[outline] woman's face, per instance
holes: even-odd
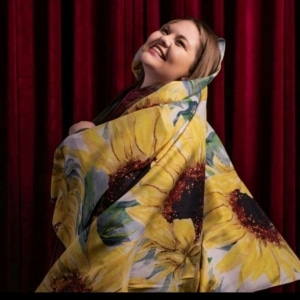
[[[166,83],[175,80],[181,80],[190,75],[189,71],[196,58],[196,55],[200,46],[200,38],[198,29],[192,21],[187,20],[183,20],[175,23],[165,25],[158,31],[153,32],[148,38],[143,48],[143,51],[140,59],[144,69],[145,77],[142,86],[145,86],[157,83]]]

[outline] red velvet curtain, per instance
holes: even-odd
[[[297,229],[297,216],[300,212],[298,201],[300,197],[299,182],[299,143],[299,124],[295,121],[299,112],[299,96],[300,58],[299,35],[300,3],[296,0],[231,0],[112,0],[108,1],[90,0],[1,0],[0,5],[0,109],[1,156],[0,165],[1,227],[3,231],[1,247],[3,262],[0,281],[2,291],[33,292],[48,270],[54,249],[55,236],[51,224],[53,205],[50,201],[50,182],[53,152],[66,135],[69,127],[74,122],[91,119],[125,87],[133,81],[130,68],[133,55],[146,38],[148,34],[170,19],[191,16],[204,19],[218,34],[226,39],[227,47],[222,71],[209,87],[208,119],[222,139],[238,173],[260,205],[296,253],[300,256],[300,235]],[[271,289],[265,292],[300,291],[299,282]]]

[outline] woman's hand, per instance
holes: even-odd
[[[73,124],[69,129],[69,135],[71,135],[83,130],[95,127],[95,124],[93,122],[87,121],[80,121],[80,122]]]

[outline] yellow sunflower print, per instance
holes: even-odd
[[[238,290],[249,281],[258,282],[257,287],[259,290],[260,284],[263,286],[278,285],[283,283],[296,280],[296,274],[300,272],[300,264],[298,259],[277,230],[254,200],[248,190],[238,176],[233,168],[224,165],[221,169],[222,162],[216,156],[214,159],[219,171],[222,169],[227,171],[217,173],[206,180],[205,188],[205,198],[203,228],[203,246],[210,257],[212,267],[218,274],[227,274],[233,271],[238,280],[227,283],[221,283],[224,285],[229,284],[229,289]]]

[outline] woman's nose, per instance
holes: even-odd
[[[171,37],[168,35],[162,35],[159,40],[162,45],[162,46],[167,47],[169,47],[171,44]]]

